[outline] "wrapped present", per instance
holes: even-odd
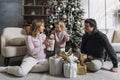
[[[78,59],[78,58],[73,55],[71,47],[68,52],[62,51],[59,53],[59,57],[60,55],[63,59],[68,61],[69,62],[73,62]]]
[[[62,62],[64,62],[63,67],[64,72],[64,76],[68,78],[73,78],[77,76],[77,63],[74,62],[79,59],[77,57],[73,55],[71,47],[68,52],[63,52],[65,51],[60,52],[59,55],[60,56],[62,57],[64,61]]]
[[[71,63],[64,63],[63,66],[64,72],[64,76],[68,78],[75,78],[77,75],[77,63],[73,63],[75,62]]]
[[[82,66],[79,62],[77,65],[77,74],[79,75],[83,75],[87,73],[87,67],[84,63]]]
[[[71,47],[68,51],[68,52],[61,51],[59,54],[59,56],[63,57],[64,58],[67,56],[69,56],[73,54],[72,51]]]
[[[79,60],[81,64],[84,64],[85,58],[84,59],[84,54],[81,53],[79,57]]]
[[[84,60],[84,55],[82,54],[80,54],[80,56],[78,60],[79,60],[77,64],[77,74],[79,75],[83,75],[87,73],[87,67],[85,63],[84,62],[85,58]]]
[[[67,59],[67,55],[66,55],[65,51],[61,51],[59,54],[59,56],[61,56],[65,61]]]
[[[79,59],[77,57],[72,54],[73,55],[68,56],[66,60],[71,63],[77,61]]]
[[[49,58],[49,72],[51,75],[60,76],[62,73],[62,66],[63,62],[62,61],[62,57],[54,56],[53,56]]]

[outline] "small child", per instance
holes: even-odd
[[[61,22],[59,21],[55,23],[55,30],[51,33],[50,38],[55,40],[55,54],[59,54],[60,51],[65,51],[66,41],[70,40],[69,39],[69,36],[67,32],[65,31],[66,29],[64,22]]]

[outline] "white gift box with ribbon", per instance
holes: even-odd
[[[77,75],[77,63],[74,62],[78,60],[78,58],[77,57],[73,55],[72,50],[73,49],[69,49],[69,51],[67,52],[62,51],[59,55],[64,59],[63,69],[64,73],[64,77],[71,78],[75,78]]]
[[[49,73],[52,75],[58,76],[62,75],[62,68],[63,70],[62,65],[63,67],[62,63],[63,65],[62,58],[63,57],[53,56],[49,58]]]
[[[77,63],[71,62],[73,63],[64,63],[63,67],[64,69],[64,77],[71,78],[75,78],[77,75]]]

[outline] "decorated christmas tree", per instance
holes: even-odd
[[[49,11],[50,15],[48,19],[48,24],[46,29],[49,34],[51,30],[54,29],[54,23],[57,21],[64,21],[66,25],[67,31],[70,36],[70,41],[67,42],[66,49],[69,50],[67,49],[72,48],[74,52],[74,49],[80,48],[81,42],[81,38],[83,34],[83,30],[82,23],[83,19],[84,11],[81,4],[81,0],[50,0],[49,2],[48,0],[49,7]]]

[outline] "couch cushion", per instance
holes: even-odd
[[[120,63],[120,53],[117,53],[118,60]]]
[[[116,29],[114,35],[113,41],[111,42],[116,43],[120,43],[120,29]]]
[[[100,31],[107,35],[109,42],[112,42],[114,33],[114,29],[99,29]]]
[[[120,52],[120,43],[113,43],[111,44],[116,52]]]
[[[113,41],[114,29],[107,29],[107,34],[106,34],[110,43],[111,42]]]
[[[9,45],[17,46],[21,46],[25,45],[25,38],[13,38],[12,40],[11,38],[8,42]]]
[[[27,47],[25,46],[6,46],[8,47],[4,47],[2,50],[2,53],[1,54],[5,57],[9,57],[20,56],[25,55],[27,51]]]
[[[103,32],[105,35],[107,33],[106,29],[99,29],[99,31]]]

